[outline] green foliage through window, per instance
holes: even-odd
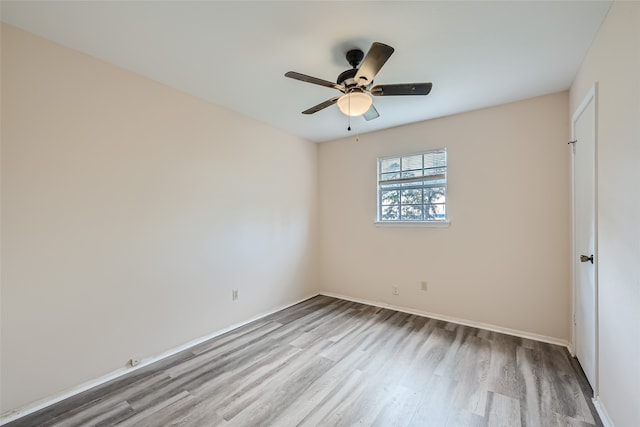
[[[414,221],[430,222],[446,220],[447,155],[445,148],[422,153],[378,159],[378,220],[391,222]]]

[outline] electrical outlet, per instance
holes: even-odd
[[[238,291],[239,290],[235,289],[233,290],[232,291],[232,300],[234,301],[238,299]]]
[[[428,290],[428,286],[427,281],[422,281],[421,284],[421,289],[422,291],[426,291]]]
[[[399,295],[399,286],[397,285],[392,285],[392,294],[395,295]]]

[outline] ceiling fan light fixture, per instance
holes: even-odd
[[[351,116],[360,116],[367,112],[373,103],[371,96],[363,92],[356,92],[358,91],[348,93],[340,97],[337,101],[338,107],[343,114]]]

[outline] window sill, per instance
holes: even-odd
[[[450,225],[450,220],[444,221],[434,221],[430,222],[420,221],[375,221],[374,224],[377,227],[413,227],[436,228],[448,228]]]

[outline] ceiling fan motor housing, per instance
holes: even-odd
[[[356,84],[354,78],[358,71],[358,66],[361,62],[364,57],[364,52],[359,49],[351,49],[346,54],[346,58],[348,62],[353,68],[343,72],[338,76],[337,80],[337,84],[341,84],[347,87],[352,86]]]
[[[337,84],[342,84],[348,87],[355,84],[355,82],[354,78],[357,73],[358,69],[357,68],[353,68],[345,71],[340,74],[337,79]]]

